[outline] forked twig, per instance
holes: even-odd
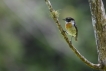
[[[58,20],[57,11],[56,11],[53,9],[51,4],[49,0],[45,0],[46,3],[49,9],[51,14],[52,14],[52,17],[58,27],[59,30],[63,36],[65,40],[69,46],[78,57],[86,64],[92,68],[97,69],[101,69],[103,67],[99,64],[94,64],[87,60],[84,56],[80,54],[78,50],[74,47],[73,46],[70,42],[66,34],[60,24]]]

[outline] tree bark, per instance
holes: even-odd
[[[95,38],[97,47],[98,56],[98,60],[99,64],[103,65],[102,66],[102,67],[101,71],[106,71],[106,18],[104,6],[102,0],[89,0],[89,3],[92,17],[92,22],[94,29]]]
[[[69,46],[78,57],[86,64],[92,68],[97,69],[101,70],[100,69],[102,68],[101,64],[97,63],[99,64],[95,64],[89,61],[82,55],[80,53],[70,42],[67,36],[59,22],[58,17],[59,15],[57,11],[53,9],[53,8],[49,0],[45,0],[46,3],[52,16],[52,17],[56,24],[61,34],[61,36],[62,34],[65,40]]]

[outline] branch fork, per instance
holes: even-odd
[[[49,9],[51,14],[52,14],[52,17],[56,24],[60,32],[63,36],[63,37],[69,46],[76,55],[87,65],[92,68],[100,70],[101,68],[102,70],[102,65],[100,64],[95,64],[87,60],[84,56],[80,54],[78,50],[71,44],[66,34],[63,29],[58,20],[58,12],[52,8],[52,6],[49,0],[45,0],[46,3]]]

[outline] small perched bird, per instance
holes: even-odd
[[[75,38],[76,42],[77,40],[78,34],[78,30],[74,19],[70,17],[66,17],[66,18],[62,20],[65,20],[65,24],[66,32],[70,35]]]

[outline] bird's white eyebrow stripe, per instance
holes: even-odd
[[[71,21],[72,25],[76,24],[75,23],[75,21]]]
[[[66,22],[65,20],[66,25],[68,23],[72,23],[73,26],[75,23],[74,21]]]

